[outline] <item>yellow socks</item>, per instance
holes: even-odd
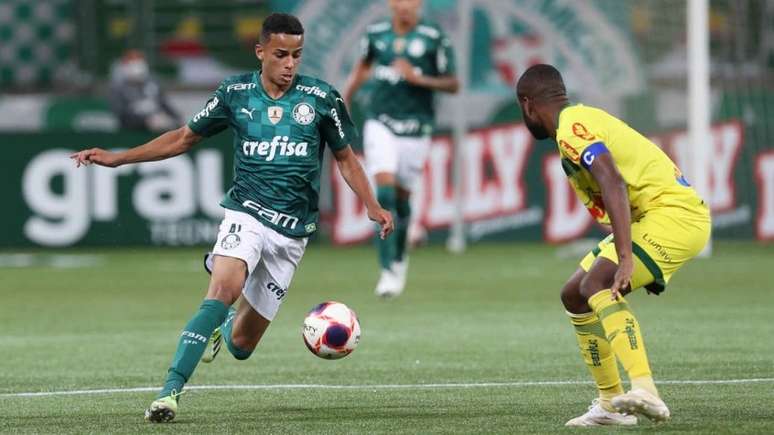
[[[582,356],[598,387],[601,407],[612,411],[610,400],[623,392],[616,360],[620,361],[628,375],[633,389],[643,389],[657,396],[658,392],[653,381],[638,321],[629,308],[623,296],[613,301],[610,290],[603,290],[591,297],[588,302],[594,313],[580,314],[567,313],[574,327]]]
[[[574,314],[567,312],[575,329],[576,335],[582,356],[598,387],[600,398],[600,404],[609,411],[613,410],[610,400],[614,397],[623,393],[622,387],[615,356],[609,343],[605,336],[603,328],[596,313]]]
[[[632,388],[642,388],[657,396],[659,395],[653,382],[645,348],[638,322],[623,297],[613,300],[610,289],[598,292],[589,299],[588,303],[598,317],[603,327],[610,346],[628,375],[632,383]]]

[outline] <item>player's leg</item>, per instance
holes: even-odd
[[[271,322],[272,321],[258,314],[246,298],[241,297],[238,304],[232,305],[224,322],[214,331],[204,355],[202,361],[208,363],[213,362],[223,344],[231,355],[238,360],[245,360],[249,358]],[[248,278],[242,291],[243,294],[265,287],[260,285],[261,279],[257,276],[266,272],[259,264],[255,270]],[[268,281],[263,283],[268,286]],[[258,269],[263,270],[258,273]]]
[[[587,272],[582,267],[577,269],[564,286],[561,293],[561,299],[567,314],[574,327],[578,343],[583,359],[596,383],[599,395],[585,413],[568,421],[567,426],[628,425],[633,425],[637,423],[636,417],[619,413],[614,410],[611,401],[613,397],[623,394],[623,390],[615,356],[610,345],[605,336],[604,331],[597,315],[593,312],[580,292],[580,285]]]
[[[227,350],[238,360],[244,360],[250,357],[255,346],[249,347],[242,343],[250,336],[256,335],[260,338],[270,322],[264,318],[255,318],[254,320],[248,311],[255,312],[250,307],[249,303],[242,298],[238,299],[238,303],[232,304],[225,320],[213,333],[201,360],[202,362],[209,363],[213,362],[225,342]],[[255,325],[260,330],[251,330],[242,326],[236,326],[237,329],[247,333],[237,338],[231,337],[236,324],[242,325],[246,320],[250,326]],[[213,260],[215,255],[210,252],[205,255],[204,264],[204,268],[208,273],[212,273]],[[250,276],[245,284],[245,288],[250,281]]]
[[[167,373],[166,381],[157,398],[146,412],[145,416],[148,421],[163,422],[173,420],[177,410],[177,398],[182,391],[184,385],[191,377],[206,348],[212,333],[225,321],[230,306],[239,298],[247,278],[260,257],[261,237],[250,227],[258,222],[248,214],[226,210],[213,252],[212,271],[206,295],[201,307],[186,325],[180,337],[176,352]]]
[[[236,308],[237,304],[231,307],[225,321],[213,334],[208,351],[212,353],[212,357],[208,359],[202,358],[202,362],[211,362],[223,343],[230,354],[238,360],[245,360],[249,358],[271,322],[257,314],[243,297]]]
[[[166,380],[156,399],[145,413],[145,419],[154,422],[166,422],[174,419],[177,409],[177,401],[185,383],[189,380],[204,352],[210,337],[215,329],[225,320],[229,307],[240,295],[247,273],[247,266],[243,260],[235,258],[215,256],[213,271],[208,288],[207,294],[199,309],[185,326],[179,340],[176,352],[168,370]]]
[[[692,210],[679,208],[654,210],[632,225],[633,252],[635,259],[635,268],[632,280],[632,288],[644,287],[651,293],[659,294],[677,270],[700,252],[709,238],[711,227],[709,212],[702,204]],[[609,295],[600,295],[596,293],[588,302],[600,314],[608,336],[617,332],[617,336],[611,340],[619,359],[628,372],[633,388],[624,395],[618,396],[612,401],[613,406],[620,411],[640,413],[656,421],[669,419],[669,410],[658,395],[648,365],[639,325],[623,299],[620,304],[610,300]],[[601,261],[609,270],[615,273],[610,261]],[[613,252],[608,252],[607,258],[613,260],[617,258]]]
[[[412,219],[411,195],[415,188],[421,181],[426,159],[430,149],[430,137],[405,137],[395,138],[398,145],[398,166],[396,177],[397,195],[395,221],[396,253],[392,267],[399,279],[400,285],[397,293],[400,294],[405,286],[408,269],[408,256],[407,252],[408,234]]]
[[[390,211],[394,216],[397,215],[397,188],[395,174],[390,172],[379,172],[374,175],[377,193],[377,199],[383,208]],[[391,270],[392,264],[395,261],[397,253],[397,236],[393,234],[384,239],[377,237],[376,241],[378,249],[379,261],[382,271]]]
[[[255,311],[249,303],[245,301],[239,308],[232,327],[226,335],[229,349],[236,359],[244,360],[250,356],[257,346],[272,321],[262,316]]]
[[[614,300],[610,289],[618,268],[615,247],[612,241],[600,249],[597,257],[582,280],[580,287],[581,295],[588,300],[588,304],[599,319],[612,349],[630,379],[633,391],[642,391],[643,403],[648,406],[637,411],[651,419],[658,421],[664,421],[669,418],[669,410],[660,398],[653,379],[639,323],[623,294]],[[638,288],[653,282],[657,279],[636,255],[640,249],[635,242],[632,247],[635,252],[634,271],[632,278],[632,288]],[[636,224],[631,227],[633,236],[641,233],[641,226]],[[620,410],[616,401],[620,395],[610,401],[614,408]]]
[[[383,208],[390,211],[393,215],[397,215],[397,191],[396,176],[398,161],[398,145],[395,135],[379,121],[369,120],[364,124],[364,147],[367,171],[375,178],[377,200]],[[376,236],[376,242],[381,273],[375,291],[378,296],[389,296],[396,292],[399,286],[398,278],[392,269],[392,263],[396,260],[397,240],[394,234],[383,240]]]
[[[405,187],[397,186],[396,205],[395,233],[396,243],[396,250],[395,261],[401,263],[407,258],[407,251],[408,231],[410,223],[412,211],[411,206],[411,191]]]
[[[262,230],[265,241],[260,261],[248,278],[243,291],[243,299],[232,321],[222,327],[224,340],[230,353],[236,358],[242,360],[247,359],[253,352],[262,338],[285,298],[293,277],[303,255],[308,239],[304,238],[298,239],[286,237],[265,226]]]
[[[408,232],[411,216],[411,204],[410,206],[411,192],[397,184],[396,189],[396,204],[394,216],[395,218],[395,231],[392,236],[395,240],[395,254],[392,262],[390,268],[396,278],[395,286],[388,292],[381,295],[394,297],[401,294],[405,288],[408,271],[409,260],[407,250],[408,236]]]
[[[271,322],[271,321],[257,313],[250,303],[243,299],[240,304],[238,309],[232,311],[220,329],[227,349],[237,360],[247,360],[252,354]]]

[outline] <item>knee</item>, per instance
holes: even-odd
[[[587,300],[600,291],[604,288],[604,287],[600,281],[596,279],[590,274],[587,274],[581,281],[579,287],[579,291],[582,296]]]
[[[216,299],[229,306],[234,304],[241,294],[242,286],[243,283],[237,282],[237,280],[217,280],[213,279],[209,287],[207,295],[207,299]]]
[[[586,305],[585,300],[580,293],[578,283],[571,281],[564,285],[561,291],[560,298],[565,309],[569,312],[579,314],[586,312],[587,311],[583,311]]]

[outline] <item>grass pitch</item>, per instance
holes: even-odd
[[[379,301],[371,293],[377,276],[375,252],[366,247],[342,249],[310,245],[281,311],[252,358],[241,363],[223,351],[212,365],[200,365],[189,385],[216,388],[187,390],[174,424],[150,425],[141,416],[156,392],[131,388],[161,386],[181,328],[201,302],[207,278],[201,267],[201,251],[168,249],[47,251],[0,255],[0,350],[0,432],[81,433],[193,432],[200,433],[570,433],[562,424],[585,410],[596,392],[578,353],[573,333],[557,295],[580,258],[558,259],[555,247],[518,244],[475,245],[463,256],[451,256],[439,247],[422,248],[412,254],[408,290],[399,300]],[[646,421],[626,432],[771,433],[774,423],[774,329],[770,320],[774,303],[774,248],[754,244],[717,242],[712,258],[693,261],[677,274],[666,293],[658,297],[639,292],[629,298],[640,321],[657,382],[674,415],[671,423],[657,427]],[[323,300],[342,300],[358,312],[363,332],[360,348],[342,361],[316,359],[302,344],[300,325],[306,311]],[[94,389],[112,391],[59,395],[19,396],[28,392],[74,392]]]

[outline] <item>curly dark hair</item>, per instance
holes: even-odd
[[[264,44],[269,41],[272,34],[277,34],[281,33],[295,35],[304,35],[304,30],[303,26],[298,18],[292,15],[283,13],[273,13],[264,19],[260,36],[260,42]]]

